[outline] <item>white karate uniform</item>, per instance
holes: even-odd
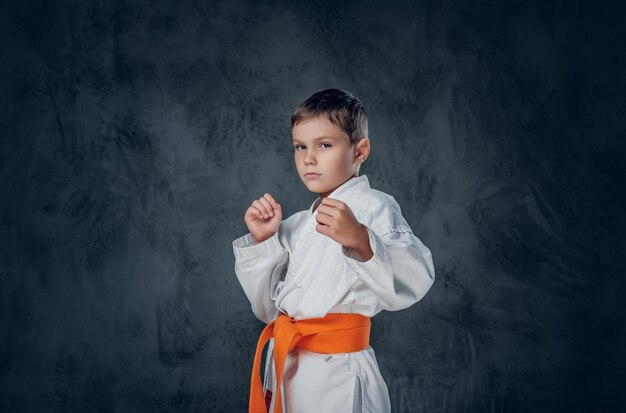
[[[373,256],[365,263],[355,250],[346,248],[329,237],[317,232],[314,205],[320,200],[319,196],[308,209],[298,212],[283,220],[276,234],[258,244],[249,233],[233,241],[236,274],[257,318],[268,325],[281,311],[296,320],[325,317],[327,313],[357,313],[371,317],[383,310],[394,311],[405,309],[418,301],[428,292],[434,281],[435,275],[431,252],[414,234],[401,213],[400,206],[392,196],[371,188],[366,174],[350,179],[334,190],[328,197],[347,203],[357,220],[367,228]],[[293,352],[287,353],[281,390],[284,413],[318,413],[357,412],[386,413],[391,411],[388,388],[380,372],[373,348],[369,346],[362,351],[336,354],[322,354],[296,348]],[[276,373],[273,361],[273,338],[269,342],[265,367],[264,392],[269,388],[273,395],[269,412],[273,412],[276,392]]]

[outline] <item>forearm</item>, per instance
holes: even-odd
[[[233,241],[233,249],[235,256],[235,273],[251,305],[252,310],[259,320],[269,324],[278,313],[272,296],[288,264],[288,251],[281,245],[277,234],[261,242],[256,242],[249,233]]]
[[[369,234],[373,254],[367,261],[357,254],[356,249],[343,248],[346,262],[365,283],[375,292],[384,309],[394,311],[406,308],[418,301],[427,293],[434,281],[434,268],[430,251],[412,232],[389,232],[381,237],[370,228]]]

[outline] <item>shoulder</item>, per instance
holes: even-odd
[[[371,227],[380,235],[383,235],[390,232],[413,232],[403,216],[400,205],[392,195],[376,189],[370,188],[365,188],[359,192],[355,202],[355,207],[360,210],[366,215]]]

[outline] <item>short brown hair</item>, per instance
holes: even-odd
[[[351,145],[368,136],[368,120],[365,108],[361,101],[350,92],[340,89],[326,89],[315,93],[308,98],[296,108],[291,118],[291,128],[304,121],[325,114],[331,123],[339,127],[348,135]]]

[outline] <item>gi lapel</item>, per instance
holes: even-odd
[[[304,257],[309,250],[314,239],[315,235],[317,222],[315,218],[318,210],[313,211],[313,206],[320,200],[319,196],[311,205],[308,211],[308,216],[306,217],[304,227],[297,241],[294,246],[292,253],[290,257],[290,262],[287,273],[285,277],[285,283],[297,271]],[[369,187],[369,181],[365,174],[360,176],[351,178],[335,189],[328,197],[345,202],[349,200],[352,195],[358,188]]]

